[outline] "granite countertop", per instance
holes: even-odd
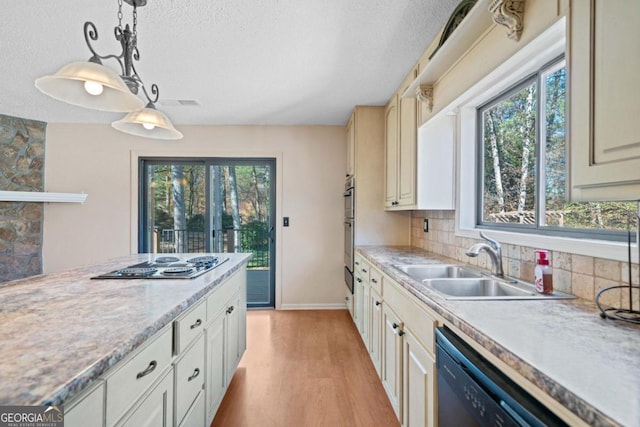
[[[149,253],[118,258],[99,264],[73,269],[65,272],[17,280],[0,285],[0,405],[17,405],[62,404],[87,387],[100,376],[221,283],[249,260],[251,254],[226,254],[230,259],[213,270],[193,279],[89,280],[93,276],[149,259]]]
[[[356,249],[364,258],[404,287],[431,309],[472,338],[520,374],[584,420],[589,426],[640,426],[640,327],[628,323],[601,319],[596,305],[582,300],[476,301],[459,301],[447,300],[393,267],[393,264],[440,262],[461,263],[411,247],[365,246]]]

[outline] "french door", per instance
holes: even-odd
[[[166,159],[150,158],[140,160],[140,181],[139,248],[141,253],[193,253],[212,252],[219,253],[252,252],[248,266],[247,289],[247,302],[249,307],[275,307],[275,159],[208,158],[204,159]]]

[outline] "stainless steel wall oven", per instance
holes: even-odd
[[[348,175],[345,183],[344,200],[344,252],[345,274],[345,282],[347,286],[353,294],[353,268],[355,230],[354,224],[355,208],[355,193],[354,176]]]

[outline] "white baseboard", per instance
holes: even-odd
[[[281,310],[342,310],[347,308],[345,303],[329,303],[327,304],[283,304],[278,308]]]

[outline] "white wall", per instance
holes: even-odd
[[[89,195],[84,205],[49,204],[45,208],[43,259],[44,272],[49,273],[114,257],[137,252],[138,183],[137,179],[138,157],[152,156],[219,157],[276,157],[277,212],[276,285],[276,305],[281,308],[344,307],[343,256],[343,182],[346,169],[346,136],[344,127],[312,126],[287,127],[251,126],[180,126],[185,138],[179,141],[156,141],[125,135],[106,125],[52,124],[47,129],[45,175],[46,191],[84,192]],[[290,227],[282,228],[282,216],[290,216]]]

